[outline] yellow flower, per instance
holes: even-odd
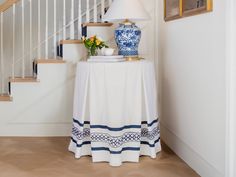
[[[90,41],[94,42],[95,38],[96,38],[96,36],[92,36],[91,38],[90,36]]]
[[[82,41],[84,42],[86,40],[85,36],[82,36]]]
[[[101,41],[97,39],[96,42],[96,44],[97,46],[101,44]]]

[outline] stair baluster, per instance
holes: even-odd
[[[25,78],[25,21],[24,12],[25,14],[24,5],[24,0],[20,1],[22,2],[21,7],[22,12],[21,16],[22,20],[22,25],[21,23],[22,27],[22,78]]]
[[[93,10],[94,12],[94,16],[93,20],[96,24],[97,20],[97,0],[94,0],[94,6]]]
[[[54,34],[56,34],[57,30],[57,5],[56,0],[54,0],[54,28],[53,26],[54,30]],[[53,56],[54,54],[54,59],[56,59],[57,55],[57,35],[54,35],[54,39],[53,42],[54,40],[53,45],[54,49]]]
[[[82,20],[82,11],[81,0],[78,0],[78,40],[80,36],[81,33],[82,35],[82,28],[81,30]]]
[[[73,23],[74,19],[74,0],[71,0],[71,15],[70,24],[71,22],[70,27],[70,39],[75,39],[74,34],[75,33],[74,28],[74,21]]]
[[[109,7],[112,3],[112,0],[109,0]]]
[[[13,4],[13,15],[12,13],[13,17],[13,27],[12,25],[13,30],[12,37],[13,35],[12,39],[13,39],[12,43],[13,41],[12,46],[12,77],[14,80],[15,76],[15,30],[16,26],[15,28],[16,24],[15,26],[16,11],[16,4]]]
[[[42,1],[38,0],[38,51],[37,49],[38,55],[38,59],[42,58],[41,57],[41,2]]]
[[[30,17],[29,21],[30,19],[29,25],[29,29],[30,27],[29,32],[29,50],[30,48],[29,55],[29,62],[31,63],[33,57],[32,54],[32,0],[29,0],[29,9],[30,7],[29,12],[30,10],[29,14],[30,12]],[[30,74],[34,72],[32,70],[32,66],[30,63],[29,68],[29,72]]]
[[[66,40],[66,0],[63,0],[63,40]]]
[[[90,13],[89,0],[85,1],[87,2],[86,5],[86,10],[87,8],[86,13],[86,22],[89,22],[90,20]]]
[[[46,14],[46,19],[45,24],[46,22],[45,27],[45,59],[48,59],[48,0],[46,0],[46,10],[45,8]]]
[[[0,59],[1,65],[1,94],[2,96],[5,90],[4,75],[5,75],[4,70],[4,65],[3,50],[3,13],[2,11],[0,15],[1,17],[0,16],[1,22],[1,30],[0,28],[1,33],[0,31],[1,35],[0,33],[1,39],[1,50],[0,48],[1,53],[0,55],[1,57],[1,61]]]
[[[105,6],[105,0],[101,0],[101,19],[103,19],[105,12],[104,14],[105,10],[104,12]]]

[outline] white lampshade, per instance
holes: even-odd
[[[147,20],[150,18],[148,14],[139,0],[114,0],[104,17],[103,20],[104,21],[108,21],[112,22],[117,21],[122,21],[127,19],[132,21],[136,21]]]

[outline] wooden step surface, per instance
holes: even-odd
[[[0,6],[0,12],[4,12],[5,11],[11,7],[14,6],[12,5],[16,3],[20,0],[5,0]]]
[[[61,64],[65,63],[65,61],[61,59],[38,59],[33,62],[36,64]]]
[[[84,23],[83,22],[82,27],[86,27],[90,26],[95,27],[109,27],[113,25],[113,23],[94,23],[90,22],[92,23]]]
[[[16,77],[14,78],[10,78],[10,82],[20,83],[23,82],[21,83],[25,82],[29,83],[30,82],[39,82],[39,80],[37,78],[33,77],[26,77],[24,78],[20,77]]]
[[[12,97],[8,94],[0,94],[0,101],[8,102],[7,101],[9,102],[12,101]]]
[[[62,44],[83,44],[83,41],[81,40],[61,40],[60,43],[60,44],[64,45]]]

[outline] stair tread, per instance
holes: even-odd
[[[90,26],[104,27],[109,27],[113,25],[113,23],[109,23],[95,22],[97,23],[93,22],[88,22],[90,23],[83,23],[82,25],[83,27]]]
[[[61,59],[39,59],[35,60],[35,63],[38,64],[61,64],[65,63],[65,61]]]
[[[8,94],[0,94],[0,101],[12,101],[12,97]]]
[[[61,39],[60,44],[83,44],[83,41],[81,40],[62,40]]]
[[[7,0],[9,1],[4,0],[6,1],[4,2],[0,5],[0,12],[4,12],[5,11],[11,7],[13,7],[11,6],[19,1],[20,0]]]
[[[26,78],[20,77],[16,77],[14,78],[10,78],[10,82],[39,82],[39,80],[37,78],[33,77],[24,77]]]

